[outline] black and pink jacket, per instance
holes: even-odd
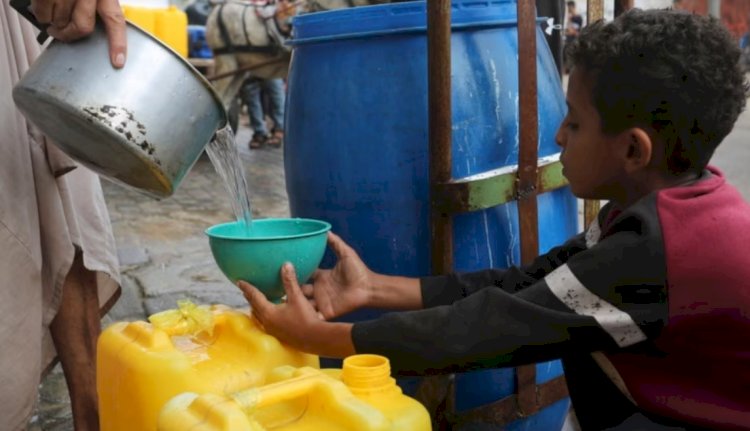
[[[377,353],[389,357],[395,370],[404,375],[443,372],[454,372],[531,363],[561,358],[573,404],[583,430],[615,428],[636,416],[648,418],[650,424],[700,428],[750,430],[750,207],[716,169],[709,167],[700,180],[690,185],[661,190],[620,211],[608,203],[588,230],[536,259],[529,267],[422,278],[423,310],[388,314],[376,320],[354,324],[352,338],[358,353]]]

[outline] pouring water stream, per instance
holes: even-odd
[[[217,132],[214,138],[206,147],[206,151],[216,171],[222,179],[229,194],[232,207],[236,220],[240,225],[245,227],[245,232],[249,234],[251,228],[252,216],[249,193],[242,163],[235,144],[235,137],[230,127],[227,126]]]

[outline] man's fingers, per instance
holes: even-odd
[[[71,21],[71,17],[75,3],[71,1],[60,1],[54,4],[52,13],[51,22],[52,25],[59,28],[64,28]]]
[[[65,42],[73,41],[89,35],[95,30],[97,13],[105,28],[109,49],[110,62],[116,68],[122,68],[126,62],[127,50],[126,23],[118,0],[100,0],[98,4],[96,0],[78,0],[70,13],[68,21],[63,18],[64,10],[59,11],[55,10],[56,19],[47,30],[50,36]]]
[[[31,5],[31,10],[37,21],[41,24],[49,24],[52,22],[54,7],[55,9],[54,0],[32,0]]]
[[[126,22],[120,6],[118,0],[100,0],[97,11],[103,22],[107,34],[109,47],[110,61],[115,68],[122,68],[126,62],[127,53]]]
[[[76,3],[72,11],[69,21],[64,26],[52,25],[47,30],[50,35],[55,38],[67,42],[74,41],[90,34],[95,29],[96,6],[96,2],[91,0],[81,0]]]

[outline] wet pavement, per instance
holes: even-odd
[[[190,298],[199,303],[220,303],[232,306],[245,306],[246,302],[233,285],[223,276],[214,263],[203,231],[210,226],[233,218],[228,194],[205,154],[195,165],[172,197],[159,201],[105,181],[103,186],[118,249],[122,275],[122,297],[103,321],[103,326],[122,320],[144,320],[149,314],[175,307],[177,299]],[[237,138],[237,144],[245,169],[250,191],[253,215],[257,218],[289,216],[283,171],[283,149],[265,148],[249,151],[250,130],[241,126]],[[67,389],[59,365],[44,380],[40,386],[38,407],[28,431],[68,431],[73,429]],[[750,112],[745,111],[733,131],[718,150],[712,162],[723,170],[731,182],[750,200],[750,171],[746,168],[750,157]]]
[[[232,306],[245,306],[246,302],[240,293],[224,276],[213,261],[204,230],[211,225],[232,220],[233,216],[228,193],[205,153],[188,174],[173,196],[160,201],[104,180],[102,184],[118,249],[118,256],[121,264],[122,296],[103,321],[103,327],[117,321],[145,320],[152,313],[175,307],[178,299],[189,298],[200,304],[224,304]],[[266,147],[250,151],[247,145],[251,136],[250,129],[241,126],[236,139],[249,187],[254,218],[285,217],[289,216],[283,172],[282,149]],[[68,431],[73,429],[68,395],[62,371],[58,364],[40,385],[38,406],[28,431]]]

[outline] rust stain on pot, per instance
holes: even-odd
[[[86,120],[91,123],[99,123],[104,125],[115,131],[119,134],[128,142],[142,150],[150,156],[155,153],[155,146],[146,139],[146,127],[141,123],[135,119],[132,112],[123,108],[110,105],[104,105],[99,107],[92,106],[83,108],[83,110],[87,115]],[[154,157],[151,157],[156,164],[161,165],[161,161]]]

